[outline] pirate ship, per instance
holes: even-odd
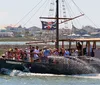
[[[3,73],[7,70],[4,69],[9,69],[13,70],[14,69],[24,71],[35,73],[44,73],[59,74],[63,74],[67,75],[78,74],[93,73],[97,72],[97,70],[91,66],[92,65],[84,61],[91,61],[94,59],[87,58],[83,59],[83,58],[81,59],[80,57],[80,59],[76,57],[72,57],[70,56],[66,58],[62,56],[48,56],[48,62],[36,62],[38,61],[31,62],[19,61],[15,60],[5,59],[1,58],[0,61],[0,65],[1,73]],[[59,24],[66,23],[64,22],[70,21],[79,17],[83,16],[85,14],[81,14],[72,18],[60,17],[59,16],[60,11],[59,10],[59,0],[56,0],[56,16],[54,17],[39,17],[42,19],[54,19],[54,21],[52,22],[41,21],[43,26],[43,29],[46,30],[56,30],[56,38],[55,43],[57,44],[55,44],[57,49],[59,49]],[[71,42],[76,41],[76,42],[80,40],[68,39],[66,39],[66,41]],[[65,4],[66,0],[62,0],[63,4],[62,5],[64,8],[64,2]],[[96,68],[100,65],[96,64],[95,64]],[[98,70],[99,72],[99,67]],[[61,23],[60,21],[61,19]],[[64,41],[63,39],[62,41]]]

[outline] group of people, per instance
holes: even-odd
[[[89,47],[87,43],[85,47],[82,47],[82,45],[79,41],[77,44],[78,56],[84,55],[94,57],[94,48],[92,48],[91,43]],[[83,51],[83,55],[82,53]]]
[[[68,49],[60,48],[59,52],[56,48],[53,49],[49,48],[46,46],[45,45],[42,49],[37,46],[35,47],[29,46],[29,47],[24,49],[14,48],[13,49],[11,48],[6,51],[5,54],[2,55],[2,57],[6,59],[21,60],[29,62],[34,62],[36,60],[43,61],[41,62],[46,62],[48,58],[48,56],[52,55],[57,56],[62,56],[66,57],[70,55],[70,53]]]
[[[85,50],[83,49],[82,48],[82,45],[79,43],[77,43],[77,48],[73,50],[72,50],[61,48],[58,50],[56,48],[52,49],[47,47],[48,46],[44,46],[42,49],[37,46],[35,47],[30,46],[27,48],[23,49],[13,48],[14,49],[11,48],[7,51],[6,52],[4,55],[2,55],[3,58],[17,60],[21,60],[25,61],[32,62],[36,60],[42,61],[43,62],[47,61],[49,55],[50,56],[51,55],[56,56],[60,56],[69,57],[70,55],[74,56],[72,55],[77,56],[81,56],[82,55],[82,49],[83,50],[84,54],[85,52],[85,55],[88,50],[85,48]],[[91,47],[90,50],[91,52]]]

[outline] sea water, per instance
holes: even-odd
[[[0,75],[0,85],[100,85],[100,74],[86,74],[82,75],[84,74],[80,75],[62,75],[46,74],[30,73],[25,73],[17,70],[13,70],[12,72],[6,75]]]
[[[24,44],[31,42],[29,41],[2,41],[1,40],[0,45],[26,45]],[[47,45],[55,45],[55,43],[53,42],[48,42]],[[69,42],[64,42],[64,45],[69,45]],[[70,43],[73,45],[74,45],[77,43],[75,42]],[[100,46],[100,43],[99,42],[95,43],[99,46]],[[59,45],[62,45],[62,42],[59,42]],[[91,46],[93,44],[91,41]],[[83,44],[86,45],[86,43]],[[41,44],[40,42],[39,44]]]

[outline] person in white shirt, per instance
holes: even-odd
[[[35,60],[39,59],[39,47],[37,45],[36,48],[34,51],[34,57],[33,55],[34,59]]]
[[[28,61],[30,61],[30,49],[28,48],[26,48],[27,60]]]

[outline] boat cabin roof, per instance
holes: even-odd
[[[87,41],[91,42],[95,42],[93,41],[100,42],[100,38],[77,38],[73,39],[62,39],[58,41],[76,41],[85,42],[89,42]]]

